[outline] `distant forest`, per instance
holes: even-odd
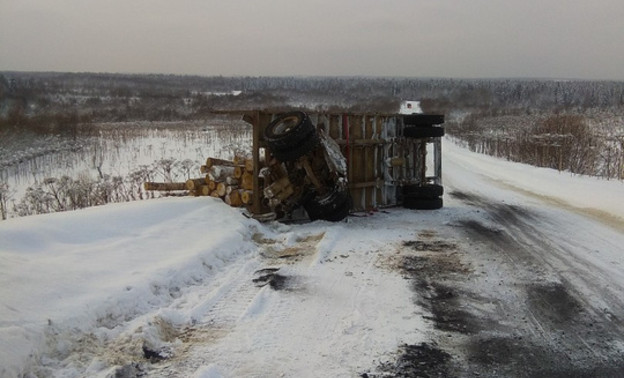
[[[507,115],[572,112],[581,113],[594,109],[620,113],[624,105],[624,82],[589,81],[519,80],[510,79],[486,80],[347,77],[203,77],[197,76],[84,73],[54,73],[0,72],[0,122],[1,126],[73,122],[114,122],[140,120],[163,121],[203,119],[216,110],[235,110],[297,108],[319,111],[338,111],[384,113],[396,112],[400,100],[421,100],[425,112],[445,113],[448,117],[470,113]]]

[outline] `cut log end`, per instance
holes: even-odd
[[[186,189],[191,190],[199,189],[201,186],[205,184],[205,178],[198,178],[196,179],[190,179],[186,181]]]
[[[248,205],[252,203],[253,196],[253,192],[249,190],[243,190],[241,194],[241,200],[243,204]]]

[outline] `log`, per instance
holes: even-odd
[[[289,185],[285,187],[284,187],[282,191],[277,194],[276,197],[277,198],[281,201],[283,201],[285,200],[294,194],[294,187],[293,189],[292,185]]]
[[[234,173],[235,169],[240,167],[232,167],[216,166],[212,166],[214,167],[210,167],[208,174],[211,180],[219,182],[225,181],[227,177],[230,177],[234,175]]]
[[[237,185],[239,184],[239,180],[234,177],[227,177],[225,181],[226,183],[227,184],[233,186],[233,185]]]
[[[243,204],[248,205],[252,203],[253,196],[253,192],[249,190],[242,190],[241,196],[241,200]]]
[[[237,185],[226,185],[226,194],[230,194],[231,192],[239,189]]]
[[[233,177],[237,179],[241,179],[241,176],[242,178],[244,172],[244,168],[240,167],[236,167],[234,168]]]
[[[282,178],[272,184],[264,189],[264,193],[267,198],[271,198],[275,197],[286,188],[290,186],[291,184],[288,178],[289,177],[282,177]]]
[[[248,172],[253,172],[254,166],[253,159],[245,159],[244,164],[245,166],[245,170]]]
[[[233,160],[234,165],[240,166],[244,166],[245,162],[245,158],[239,155],[236,155]]]
[[[220,197],[224,197],[226,194],[227,185],[223,182],[220,182],[217,184],[216,191],[219,196]]]
[[[205,183],[205,179],[203,178],[199,179],[190,179],[186,181],[185,186],[186,184],[186,189],[191,190],[197,189],[201,187],[201,185],[204,185]]]
[[[206,179],[206,183],[210,189],[211,191],[216,189],[218,183],[212,180],[207,176]]]
[[[246,190],[253,190],[253,174],[249,172],[244,172],[241,179],[241,187]]]
[[[206,174],[208,172],[209,168],[207,165],[201,165],[200,168],[200,173]]]
[[[234,190],[229,194],[225,196],[224,201],[229,205],[233,207],[239,207],[242,205],[242,201],[240,192],[238,190]]]
[[[198,190],[202,196],[209,196],[211,192],[211,190],[208,185],[202,185],[200,189]]]
[[[220,198],[221,198],[218,194],[216,190],[213,190],[210,194],[211,197]]]
[[[207,168],[208,169],[214,166],[218,166],[233,167],[236,165],[233,161],[223,159],[215,158],[208,157],[206,160],[206,164],[205,164]]]
[[[150,191],[161,191],[182,190],[187,190],[186,183],[174,183],[154,182],[144,182],[144,189]]]

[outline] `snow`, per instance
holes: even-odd
[[[415,240],[420,232],[449,224],[465,213],[491,223],[485,216],[464,208],[450,197],[441,211],[415,212],[397,208],[335,224],[321,221],[304,224],[258,223],[216,199],[187,197],[108,205],[70,212],[11,219],[0,223],[0,377],[17,377],[27,373],[43,376],[113,376],[122,369],[132,377],[133,362],[142,358],[145,347],[171,364],[154,364],[152,375],[172,373],[199,378],[238,376],[353,376],[372,368],[374,363],[386,360],[400,345],[426,342],[432,329],[425,310],[414,304],[409,282],[391,264],[398,251],[402,240]],[[465,188],[496,200],[520,203],[530,201],[556,207],[557,222],[587,225],[576,237],[604,253],[595,263],[608,270],[610,261],[624,262],[617,247],[593,238],[606,239],[615,231],[621,233],[624,216],[624,185],[620,182],[592,179],[513,163],[470,152],[445,140],[443,156],[447,191]],[[612,265],[610,273],[624,285],[624,278]]]
[[[1,283],[3,300],[1,339],[6,340],[10,337],[13,341],[2,355],[0,365],[12,374],[38,343],[49,324],[61,330],[70,327],[83,332],[97,326],[115,327],[118,323],[160,305],[170,302],[171,292],[200,282],[210,275],[210,270],[250,250],[251,243],[240,240],[247,222],[230,208],[215,205],[216,200],[200,201],[186,199],[165,199],[144,207],[140,202],[92,208],[72,213],[62,213],[31,217],[4,222],[0,232],[0,248],[3,260]],[[212,215],[221,221],[211,224]],[[21,345],[16,352],[15,345]]]
[[[613,223],[624,224],[624,181],[609,180],[593,177],[576,175],[547,168],[542,168],[507,161],[468,151],[452,143],[443,143],[443,166],[447,161],[453,164],[453,180],[462,183],[458,185],[472,186],[468,183],[463,181],[467,176],[461,172],[470,172],[478,175],[499,186],[553,203],[577,211],[600,218],[606,218]]]
[[[105,376],[110,373],[110,361],[121,357],[101,359],[102,347],[90,346],[79,358],[70,356],[89,334],[95,344],[110,342],[122,349],[146,345],[163,353],[176,348],[176,342],[163,335],[163,329],[188,327],[215,322],[227,328],[232,323],[239,323],[214,351],[207,346],[210,355],[220,355],[223,360],[194,372],[195,376],[219,376],[218,372],[242,374],[271,360],[271,354],[293,355],[289,372],[307,369],[311,366],[340,374],[369,362],[381,351],[393,350],[398,342],[415,342],[422,339],[421,329],[425,328],[420,317],[411,317],[410,291],[399,274],[388,277],[385,269],[372,269],[378,250],[394,237],[392,232],[375,243],[365,240],[374,225],[363,225],[351,231],[348,226],[318,222],[304,226],[262,225],[217,200],[205,198],[168,198],[7,220],[0,227],[0,252],[2,259],[2,297],[0,339],[2,376],[19,376],[25,365],[43,365],[60,376],[84,371]],[[316,294],[283,298],[268,287],[258,288],[247,278],[262,267],[259,254],[272,264],[279,263],[281,254],[301,255],[306,262],[303,266],[281,266],[279,274],[294,278],[295,292]],[[324,340],[328,340],[357,357],[349,365],[339,358],[328,366],[325,360],[296,362],[316,349],[319,356],[328,354]],[[254,357],[243,369],[230,365],[225,356]],[[274,335],[276,318],[289,325],[284,333]],[[225,306],[233,299],[241,302],[223,313],[215,313],[213,309]],[[301,347],[298,334],[309,335],[308,347]],[[376,341],[371,335],[387,334],[393,336]],[[328,319],[336,319],[335,328],[327,328]],[[261,332],[254,336],[251,331],[266,328],[268,333]],[[367,277],[364,284],[353,277]],[[331,259],[342,260],[335,264],[326,264]],[[356,249],[361,255],[347,255]],[[275,308],[284,310],[274,315]]]

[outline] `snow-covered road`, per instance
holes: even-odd
[[[624,373],[624,225],[621,210],[624,188],[621,183],[612,183],[513,164],[465,152],[449,144],[446,149],[446,187],[449,198],[447,212],[456,206],[460,219],[450,221],[467,243],[461,261],[469,271],[460,278],[454,277],[433,280],[439,285],[452,287],[452,305],[466,314],[469,327],[462,335],[439,339],[445,350],[457,352],[454,374],[461,375],[467,371],[476,371],[487,376],[616,376]]]
[[[444,143],[445,207],[437,211],[416,211],[397,208],[352,216],[347,223],[263,224],[242,217],[239,211],[207,198],[171,198],[9,220],[0,224],[0,376],[113,377],[198,377],[443,376],[617,376],[624,368],[624,185],[510,163],[471,153],[448,142]]]

